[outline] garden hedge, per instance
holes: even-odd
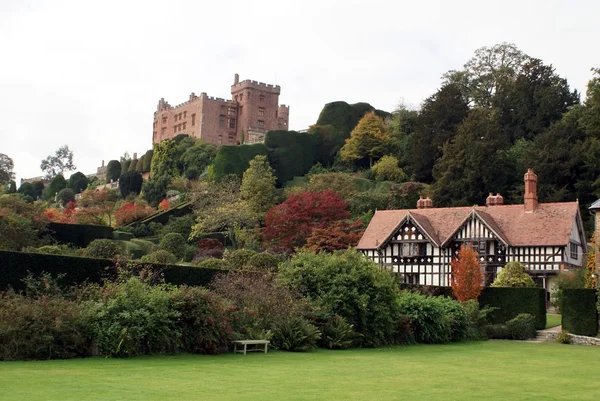
[[[170,217],[181,217],[188,214],[192,213],[192,207],[191,202],[187,201],[179,204],[180,205],[175,206],[163,211],[159,211],[140,220],[135,221],[126,225],[126,226],[131,227],[135,227],[139,225],[144,224],[155,223],[164,224],[168,223]]]
[[[267,155],[267,150],[264,144],[253,144],[251,145],[223,146],[219,147],[216,155],[211,166],[213,177],[214,179],[219,180],[228,175],[233,174],[237,175],[241,178],[243,174],[249,166],[249,162],[258,155]]]
[[[269,162],[274,171],[279,187],[296,176],[302,176],[306,174],[317,161],[317,153],[318,138],[306,132],[286,131],[269,131],[266,135],[265,140],[265,144],[268,149],[268,154]]]
[[[481,306],[489,306],[497,308],[489,316],[491,324],[503,324],[520,314],[525,313],[530,314],[535,317],[537,330],[544,329],[546,325],[546,291],[542,288],[503,288],[485,287],[479,298],[479,302]]]
[[[45,271],[53,276],[65,274],[64,278],[59,282],[64,285],[74,285],[86,282],[100,283],[104,279],[112,279],[116,278],[117,273],[112,260],[68,256],[7,251],[0,250],[0,290],[6,290],[9,286],[17,290],[22,290],[24,286],[22,279],[26,277],[29,271],[36,276]],[[183,283],[192,286],[207,286],[217,274],[222,273],[223,270],[190,266],[151,264],[144,264],[163,271],[165,282],[178,285]]]
[[[47,229],[47,233],[58,242],[62,244],[73,244],[74,246],[82,248],[87,246],[91,242],[96,239],[112,239],[114,229],[108,226],[76,224],[54,223],[48,223]]]
[[[563,329],[568,331],[573,334],[595,337],[598,333],[597,294],[595,289],[564,289],[562,301],[560,307],[562,319],[562,325]]]

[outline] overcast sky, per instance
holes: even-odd
[[[522,51],[551,65],[574,87],[585,93],[591,67],[600,67],[600,26],[597,22],[600,6],[598,0],[542,1],[525,0],[496,2],[480,1],[292,1],[112,0],[0,0],[0,152],[13,157],[18,178],[41,175],[40,161],[65,143],[74,151],[77,170],[92,174],[103,160],[117,159],[125,152],[141,154],[151,147],[153,113],[161,96],[174,105],[187,100],[191,91],[229,99],[234,72],[242,78],[281,85],[280,103],[290,104],[290,129],[304,129],[315,122],[323,105],[330,101],[368,102],[377,108],[392,111],[400,101],[416,107],[439,87],[442,74],[451,69],[460,69],[477,48],[504,42],[514,42]]]

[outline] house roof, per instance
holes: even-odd
[[[409,216],[420,226],[436,245],[440,246],[450,240],[456,232],[473,213],[477,216],[504,242],[512,246],[558,246],[567,245],[569,241],[569,236],[574,223],[578,221],[579,209],[579,202],[564,202],[562,203],[540,203],[533,212],[525,212],[523,205],[505,205],[465,207],[392,210],[377,211],[358,244],[356,249],[377,249],[384,245],[399,227],[400,223]]]
[[[600,199],[599,199],[593,203],[589,208],[591,210],[600,210]]]

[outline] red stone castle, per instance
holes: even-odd
[[[159,100],[157,109],[154,113],[153,130],[153,143],[158,143],[164,140],[182,134],[198,138],[217,145],[230,145],[242,143],[254,143],[263,142],[266,132],[270,130],[288,130],[289,116],[289,106],[279,104],[280,86],[249,80],[239,82],[239,75],[235,73],[234,82],[231,88],[231,101],[220,98],[210,97],[204,92],[197,96],[191,92],[188,101],[173,107],[163,98]]]

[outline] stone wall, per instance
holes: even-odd
[[[600,338],[583,336],[571,334],[569,332],[569,336],[571,340],[571,344],[582,345],[589,345],[600,346]],[[560,333],[556,332],[548,332],[545,339],[549,341],[556,341],[557,335]]]

